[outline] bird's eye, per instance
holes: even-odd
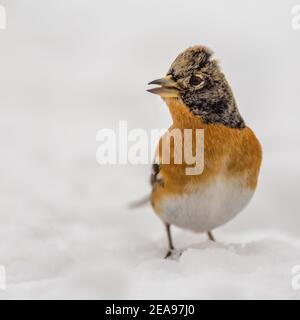
[[[189,84],[193,86],[197,86],[201,84],[203,82],[203,78],[201,76],[197,75],[192,75],[190,79]]]

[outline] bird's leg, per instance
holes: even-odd
[[[170,226],[169,224],[165,224],[166,229],[167,233],[168,245],[168,251],[165,257],[165,259],[171,256],[172,252],[174,249],[173,240],[172,242],[172,237],[171,233]]]
[[[211,231],[208,231],[207,233],[209,240],[214,241],[216,241]]]

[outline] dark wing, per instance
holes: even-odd
[[[165,185],[164,184],[162,179],[159,175],[160,171],[160,165],[157,163],[153,163],[152,168],[152,170],[150,182],[153,188],[158,184],[161,186]]]
[[[153,163],[152,167],[152,171],[150,181],[153,190],[157,185],[164,186],[163,180],[161,179],[159,175],[160,171],[160,165],[157,163]],[[151,201],[151,196],[148,195],[142,199],[139,200],[132,203],[127,206],[131,209],[134,209],[142,206],[150,201]]]

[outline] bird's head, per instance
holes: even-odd
[[[191,112],[197,116],[201,116],[204,122],[211,123],[221,123],[226,124],[232,127],[243,127],[244,123],[238,112],[234,98],[230,87],[226,80],[224,75],[220,69],[218,62],[212,58],[213,52],[205,46],[194,46],[184,51],[175,59],[165,77],[150,82],[149,85],[160,85],[147,91],[159,95],[166,100],[173,99],[181,99]]]

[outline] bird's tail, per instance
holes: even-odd
[[[143,206],[149,203],[150,203],[150,195],[148,195],[144,197],[139,200],[133,202],[128,205],[128,208],[131,209],[135,209]]]

